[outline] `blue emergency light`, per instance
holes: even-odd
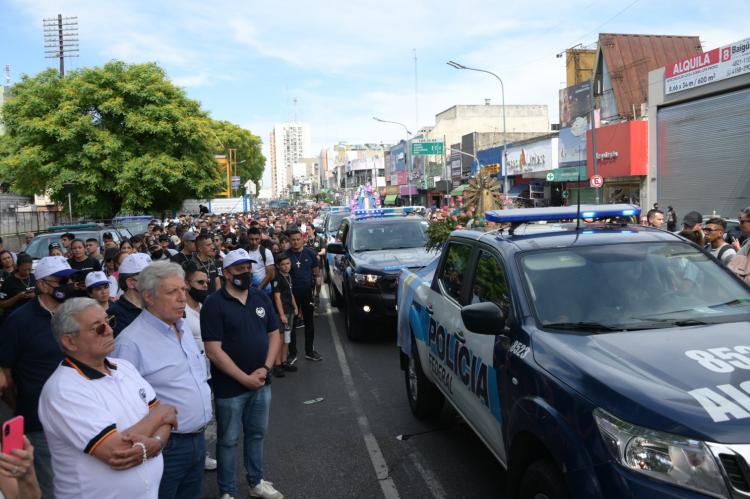
[[[388,208],[366,209],[357,209],[352,211],[352,215],[357,218],[380,217],[388,215],[405,215],[414,212],[414,207],[399,207],[397,208]]]
[[[603,205],[587,205],[560,207],[532,208],[510,209],[489,211],[484,215],[487,221],[498,223],[510,223],[539,222],[543,221],[552,222],[566,220],[574,220],[578,218],[587,219],[597,219],[615,217],[625,217],[638,216],[641,211],[639,206],[627,204],[607,204]]]

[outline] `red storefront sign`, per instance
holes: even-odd
[[[648,122],[640,120],[635,120],[596,129],[597,155],[598,169],[597,174],[605,178],[633,176],[646,176],[648,169]],[[587,164],[589,177],[593,176],[593,158],[592,131],[587,131]]]

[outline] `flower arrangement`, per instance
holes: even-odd
[[[452,231],[467,228],[480,228],[485,226],[486,222],[483,218],[477,217],[473,210],[470,209],[463,212],[459,212],[455,214],[446,214],[433,220],[428,227],[426,232],[427,236],[426,248],[431,251],[440,249]]]

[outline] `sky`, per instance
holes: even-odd
[[[555,57],[569,47],[593,45],[600,32],[699,36],[705,50],[750,37],[750,2],[746,0],[705,1],[695,0],[560,0],[556,1],[460,0],[299,1],[161,0],[0,0],[0,65],[10,64],[12,83],[23,74],[34,74],[48,67],[57,67],[57,60],[44,58],[42,19],[58,15],[78,17],[80,57],[66,61],[66,69],[101,65],[115,58],[129,63],[158,62],[170,77],[216,119],[232,121],[262,137],[267,157],[267,141],[273,124],[296,119],[311,124],[313,153],[342,141],[352,143],[392,143],[404,138],[402,127],[375,122],[372,117],[404,123],[411,131],[434,124],[434,115],[456,104],[500,103],[499,83],[489,75],[453,69],[445,64],[449,60],[495,72],[504,80],[506,104],[546,104],[552,124],[558,121],[558,90],[565,86],[564,58]]]

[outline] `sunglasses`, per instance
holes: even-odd
[[[113,315],[106,317],[105,321],[91,329],[99,336],[104,336],[106,333],[106,328],[114,329],[116,325],[116,317]]]

